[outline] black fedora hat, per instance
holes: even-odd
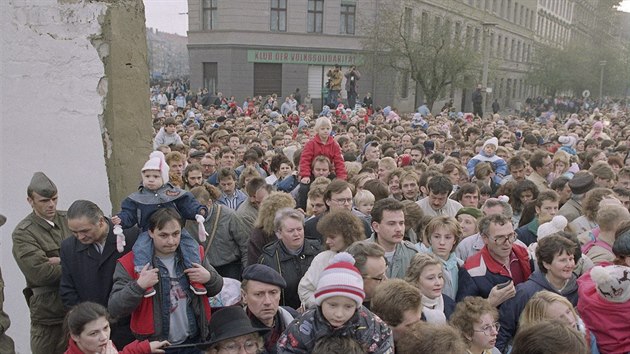
[[[237,337],[248,334],[257,332],[261,334],[270,330],[269,328],[261,328],[253,327],[250,320],[244,310],[238,306],[230,306],[213,313],[209,325],[210,338],[208,342],[195,345],[199,349],[207,349],[224,340]]]

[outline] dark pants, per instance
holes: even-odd
[[[483,112],[481,103],[474,103],[473,106],[473,113],[474,115],[478,115],[479,117],[483,117]]]
[[[233,262],[225,265],[219,266],[214,267],[219,274],[224,277],[235,279],[240,281],[242,273],[242,266],[240,260],[239,261]]]
[[[354,110],[356,104],[356,100],[357,96],[356,92],[349,91],[347,99],[348,99],[348,108]]]
[[[136,339],[133,335],[130,328],[130,316],[117,319],[114,321],[110,321],[111,331],[110,338],[117,348],[122,348]]]

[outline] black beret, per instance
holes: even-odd
[[[278,286],[283,289],[287,286],[286,282],[283,278],[277,271],[270,267],[262,264],[252,264],[245,268],[242,275],[243,279],[258,281],[263,283],[270,284]]]

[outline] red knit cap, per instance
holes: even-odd
[[[341,296],[349,298],[353,300],[360,306],[365,298],[365,293],[363,289],[363,279],[358,269],[354,266],[355,260],[348,252],[341,252],[334,256],[329,266],[325,268],[321,275],[314,295],[317,305],[320,306],[325,299],[336,296]]]

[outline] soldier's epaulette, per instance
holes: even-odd
[[[32,225],[32,220],[28,219],[24,219],[16,226],[16,230],[17,229],[23,230],[27,228],[31,225]]]

